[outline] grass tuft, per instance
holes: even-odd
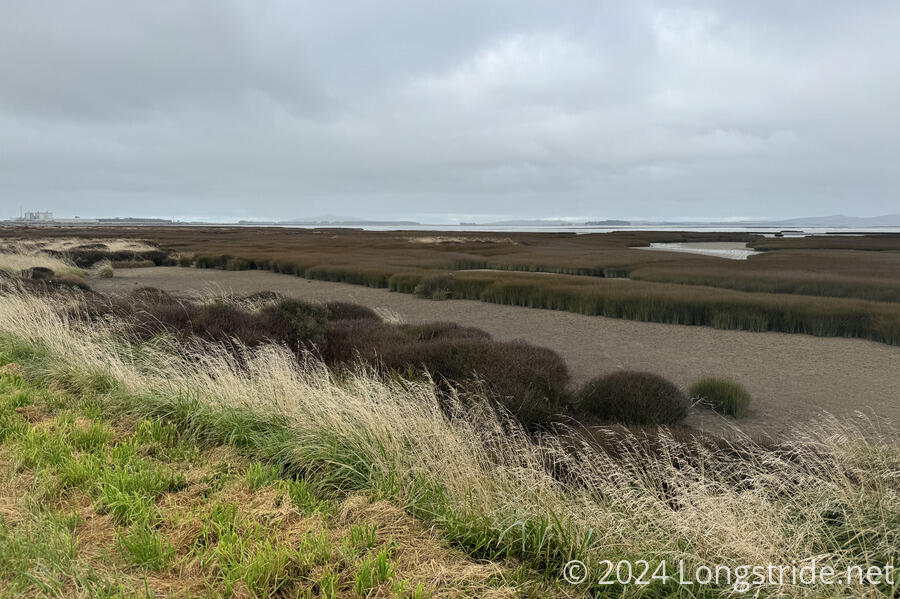
[[[689,395],[693,398],[699,400],[705,405],[720,413],[738,418],[745,416],[748,412],[751,399],[749,392],[740,384],[729,379],[718,377],[704,377],[693,383],[689,389]]]

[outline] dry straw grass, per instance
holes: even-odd
[[[652,447],[636,436],[610,433],[602,442],[588,442],[579,436],[532,438],[484,407],[447,416],[440,408],[433,385],[383,380],[363,371],[337,379],[313,358],[301,364],[284,348],[267,346],[247,354],[242,361],[212,346],[184,349],[126,345],[105,325],[90,326],[61,315],[59,300],[12,293],[0,301],[0,333],[42,351],[46,372],[56,377],[108,379],[136,405],[188,402],[195,409],[227,414],[242,409],[283,427],[275,458],[339,489],[376,492],[437,525],[447,537],[485,558],[515,557],[555,578],[566,560],[576,557],[590,563],[603,559],[685,560],[691,565],[787,564],[814,557],[834,565],[881,565],[897,556],[900,523],[900,456],[893,431],[871,421],[840,422],[827,417],[774,449],[747,441],[713,444],[677,440],[663,429]],[[785,596],[814,596],[826,590],[858,597],[859,589],[814,589],[786,586],[764,591]],[[656,596],[688,595],[686,590],[667,588]],[[870,589],[877,596],[890,596],[891,590]],[[707,596],[718,596],[727,589],[718,588]],[[262,424],[251,433],[265,436]]]
[[[0,271],[16,274],[28,269],[38,267],[44,267],[49,268],[55,272],[53,273],[82,275],[84,271],[77,267],[69,260],[52,256],[38,252],[30,253],[0,251]]]

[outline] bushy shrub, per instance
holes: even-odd
[[[347,320],[369,320],[382,321],[376,312],[369,307],[348,302],[342,302],[336,301],[326,303],[327,317],[329,321]]]
[[[320,350],[323,358],[331,366],[353,363],[358,360],[380,369],[411,375],[425,371],[431,374],[441,391],[446,393],[451,388],[465,390],[475,384],[528,427],[545,424],[562,411],[569,380],[568,368],[560,356],[551,350],[520,342],[493,342],[485,331],[452,323],[439,323],[420,325],[392,325],[370,320],[342,320],[330,323]]]
[[[336,366],[349,364],[358,360],[371,365],[378,365],[382,357],[394,347],[398,347],[410,341],[396,326],[369,319],[349,319],[329,322],[324,340],[320,345],[320,355],[327,364]]]
[[[23,273],[23,278],[35,280],[49,280],[53,278],[55,274],[53,270],[49,268],[40,266],[34,266]]]
[[[300,343],[315,342],[322,340],[326,331],[328,312],[325,306],[294,299],[283,299],[272,305],[264,308],[261,314],[267,325],[267,330],[278,335],[276,336],[290,345],[296,345]]]
[[[602,420],[629,424],[648,425],[677,423],[686,416],[690,401],[677,386],[660,376],[646,372],[621,371],[615,373],[599,377],[585,384],[578,392],[578,406],[585,416]]]
[[[748,411],[751,398],[749,392],[740,384],[729,379],[717,377],[705,377],[696,381],[690,386],[689,393],[691,397],[700,400],[717,412],[735,417],[745,416]]]
[[[219,301],[208,304],[196,304],[176,298],[164,291],[149,286],[134,291],[126,297],[112,298],[90,297],[76,310],[79,316],[93,320],[105,316],[114,316],[122,322],[132,334],[141,339],[149,339],[162,333],[181,337],[198,337],[207,341],[224,342],[235,340],[246,346],[252,347],[268,342],[283,343],[294,350],[322,340],[327,323],[325,307],[295,300],[282,299],[258,312],[249,310],[239,305]]]
[[[264,290],[251,293],[242,297],[243,301],[251,303],[269,303],[278,301],[282,298],[281,294],[273,291]]]
[[[145,287],[139,287],[130,292],[127,296],[132,300],[144,303],[156,304],[165,303],[176,303],[176,299],[170,293],[155,287],[143,286]]]
[[[116,269],[139,268],[144,268],[157,266],[152,260],[117,260],[111,262],[112,266]]]
[[[177,262],[178,266],[183,267],[191,267],[193,264],[193,259],[188,256],[183,255],[178,258]]]
[[[431,323],[400,325],[399,329],[411,338],[418,341],[432,341],[450,339],[490,339],[491,335],[484,330],[473,327],[468,327],[452,322],[436,322]]]
[[[70,259],[77,266],[81,268],[89,268],[104,260],[108,260],[114,263],[148,263],[155,266],[169,266],[175,264],[175,259],[171,253],[162,249],[144,250],[128,250],[110,251],[105,244],[85,244],[68,250],[45,250],[49,254]]]
[[[408,344],[384,355],[385,363],[396,370],[418,367],[427,370],[440,386],[465,387],[477,382],[490,398],[507,410],[526,426],[531,427],[549,423],[555,415],[561,413],[569,378],[568,368],[560,356],[551,350],[520,342],[502,342],[473,338],[446,339]]]

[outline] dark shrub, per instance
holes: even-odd
[[[275,302],[283,297],[278,293],[273,291],[259,291],[247,295],[242,298],[246,301],[263,303],[268,302]]]
[[[439,323],[423,325],[392,325],[370,320],[341,320],[330,322],[320,351],[326,363],[332,366],[339,366],[361,361],[377,368],[406,375],[426,371],[432,375],[440,391],[447,392],[451,387],[467,391],[475,385],[516,417],[525,425],[531,427],[549,423],[553,416],[562,412],[570,375],[565,363],[554,351],[521,342],[493,342],[484,331],[449,323]]]
[[[54,276],[54,272],[51,268],[37,266],[39,267],[32,267],[23,273],[23,278],[35,280],[51,280]]]
[[[180,256],[177,261],[178,266],[183,267],[189,267],[193,265],[193,259],[187,256]]]
[[[191,304],[174,301],[172,302],[150,302],[144,303],[134,302],[130,306],[119,304],[111,307],[113,313],[117,314],[124,311],[124,316],[133,335],[140,339],[147,340],[164,333],[183,337],[195,334],[194,324],[198,311],[197,307]],[[223,335],[220,337],[229,339],[234,336]]]
[[[449,339],[483,339],[487,340],[491,339],[491,335],[483,330],[473,327],[466,327],[453,322],[436,322],[434,323],[429,323],[410,325],[400,325],[399,329],[410,337],[418,341],[431,341]]]
[[[175,303],[177,300],[169,293],[156,287],[140,287],[127,294],[130,299],[143,303],[159,304],[160,303]]]
[[[347,302],[330,302],[325,304],[327,311],[327,317],[329,321],[350,320],[370,320],[381,321],[381,319],[374,310],[366,306]]]
[[[266,328],[290,345],[308,342],[316,342],[323,339],[327,328],[327,309],[322,305],[294,299],[282,299],[272,306],[268,306],[262,310],[261,316],[266,324]]]
[[[386,347],[382,357],[386,366],[400,371],[418,367],[429,371],[439,385],[466,387],[477,380],[490,398],[502,406],[528,427],[549,423],[554,415],[562,411],[569,375],[565,362],[554,351],[521,342],[500,342],[483,339],[445,339],[436,341],[413,343],[398,347]]]
[[[698,380],[691,385],[689,391],[690,396],[700,400],[717,412],[736,417],[745,416],[748,410],[751,398],[749,393],[742,385],[729,379],[716,377],[706,377]]]
[[[268,340],[281,341],[288,341],[281,335],[275,334],[267,327],[260,325],[267,324],[259,315],[243,310],[233,305],[220,302],[197,307],[191,322],[193,333],[209,341],[227,341],[235,339],[248,346],[256,346]]]
[[[117,260],[111,262],[112,267],[115,269],[144,268],[156,266],[152,260],[127,260],[121,261]]]
[[[320,352],[323,359],[329,365],[346,365],[359,360],[371,365],[381,365],[382,357],[388,352],[409,343],[409,339],[395,326],[385,324],[379,321],[368,319],[356,319],[354,320],[337,320],[329,323],[325,335],[324,341],[320,346]]]
[[[578,405],[585,415],[606,421],[612,421],[628,424],[673,424],[686,417],[689,400],[677,386],[660,376],[646,372],[621,371],[594,379],[583,386],[578,395]]]
[[[99,261],[107,259],[113,262],[126,263],[135,263],[146,262],[156,266],[174,265],[175,261],[171,253],[160,249],[138,251],[130,250],[123,250],[111,252],[104,244],[88,244],[60,252],[53,251],[54,254],[71,259],[78,267],[89,268]]]

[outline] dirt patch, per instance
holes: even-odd
[[[99,280],[94,287],[101,292],[126,292],[139,286],[154,286],[171,292],[244,294],[266,290],[317,301],[350,301],[388,312],[407,323],[446,321],[482,328],[501,340],[521,339],[556,350],[565,358],[577,384],[592,377],[622,369],[648,370],[667,377],[684,388],[699,377],[710,375],[731,377],[747,387],[753,397],[750,416],[740,421],[722,418],[707,411],[694,410],[687,423],[710,431],[726,432],[738,423],[742,430],[755,435],[778,435],[794,425],[806,425],[826,411],[841,418],[854,418],[859,410],[896,422],[900,421],[900,404],[896,400],[896,389],[900,387],[900,348],[858,339],[816,337],[778,333],[761,333],[632,321],[464,300],[432,301],[375,288],[318,281],[260,271],[226,271],[162,267],[119,272],[116,279]]]

